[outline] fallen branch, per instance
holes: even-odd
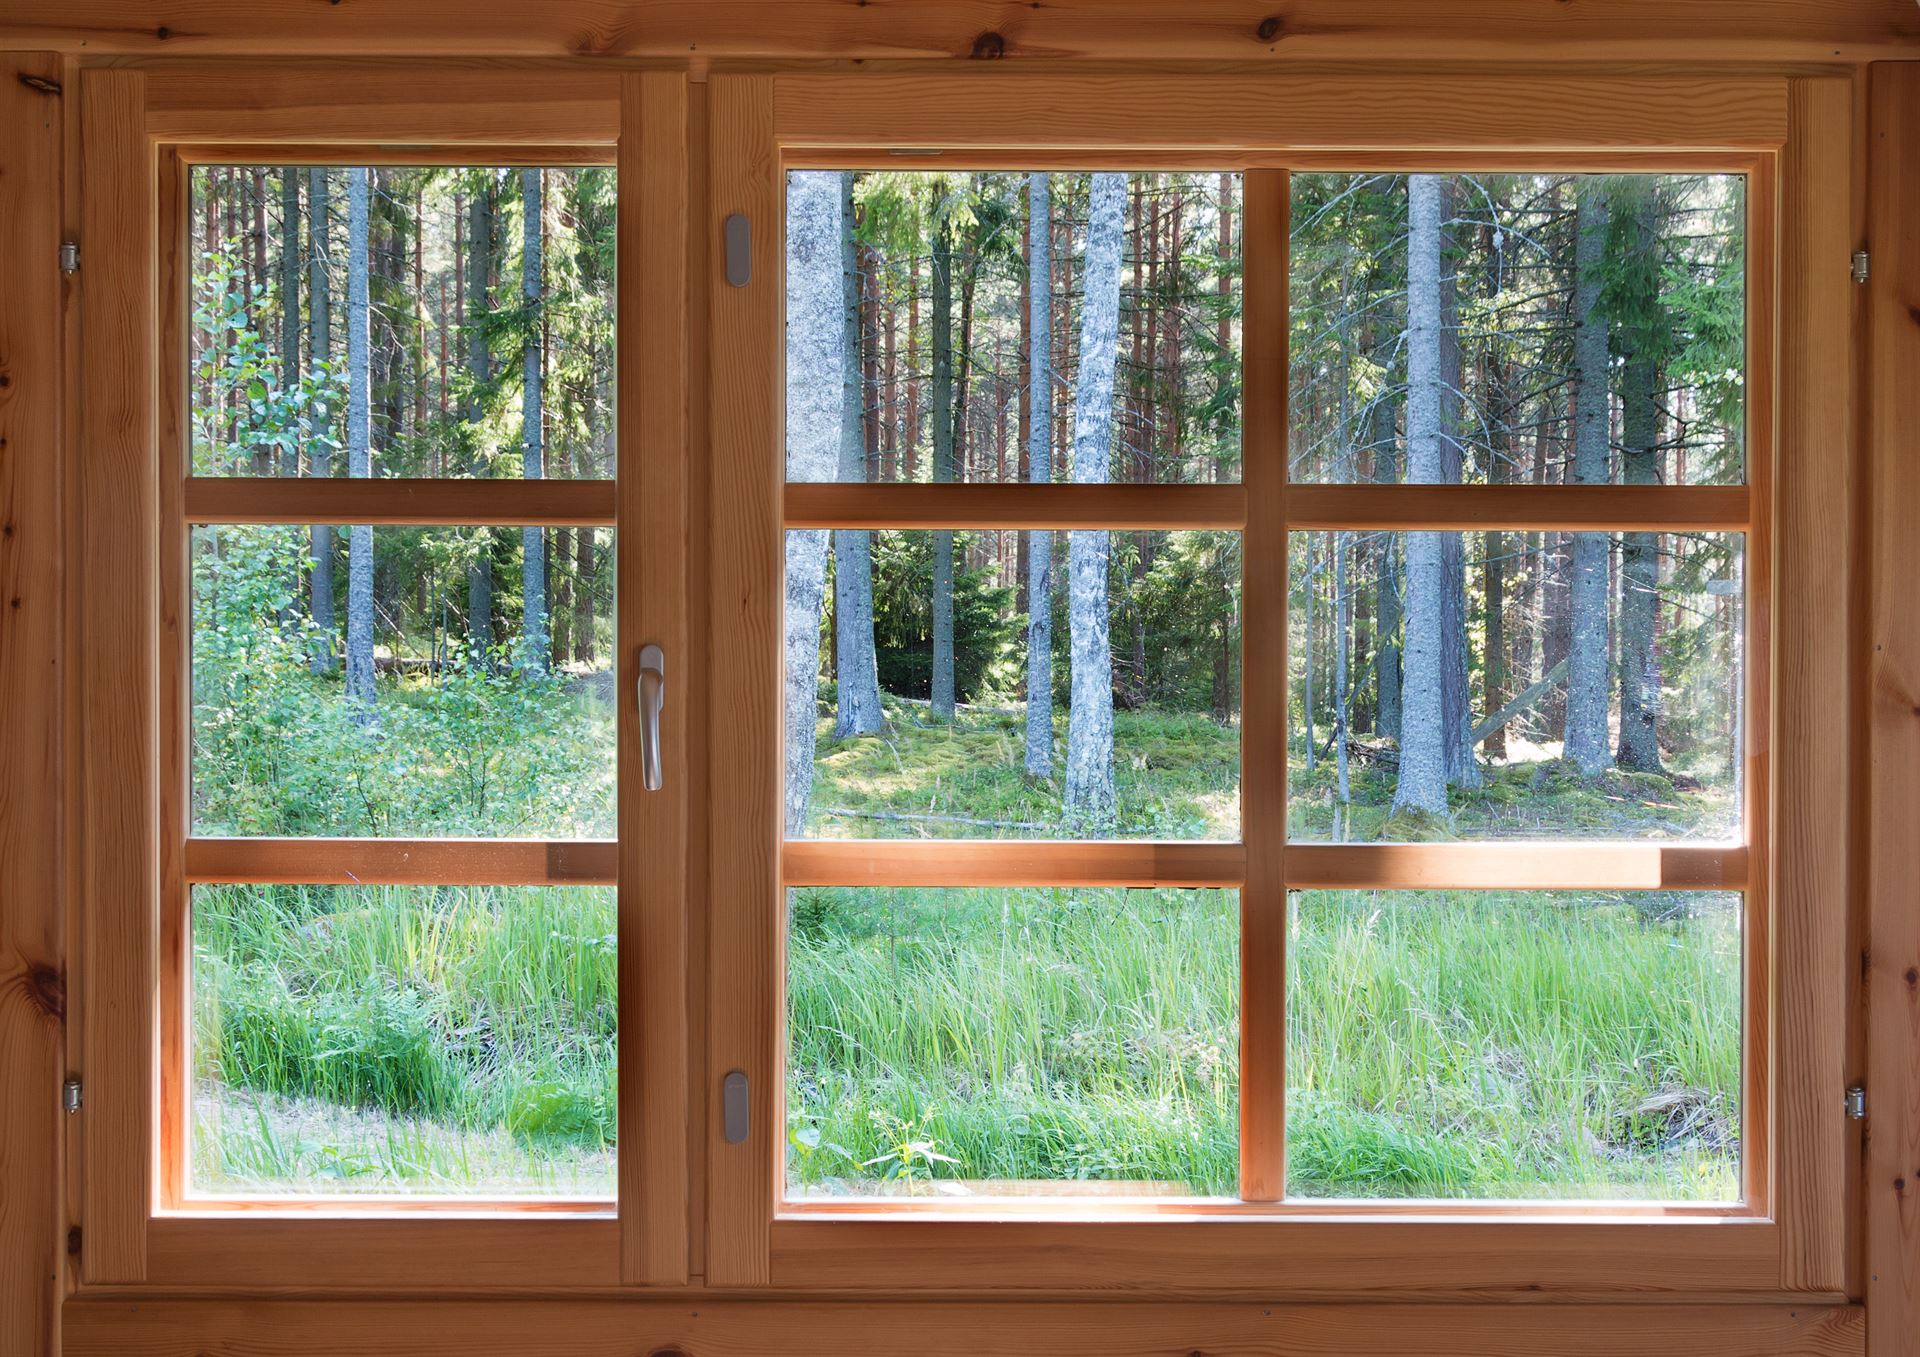
[[[1053,828],[1053,826],[1038,822],[1011,822],[933,813],[917,814],[866,811],[843,808],[821,808],[818,813],[822,815],[843,817],[862,818],[899,822],[934,822],[960,824],[976,827],[1029,830],[1041,830]]]
[[[1476,747],[1489,736],[1536,703],[1560,683],[1568,668],[1568,661],[1564,658],[1543,677],[1473,728],[1471,740]]]

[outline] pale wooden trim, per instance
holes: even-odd
[[[917,170],[935,172],[1050,170],[1064,172],[1110,169],[1133,172],[1165,170],[1203,172],[1285,169],[1293,172],[1458,173],[1619,173],[1750,172],[1757,154],[1749,151],[1683,152],[1592,147],[1575,149],[1546,148],[1514,151],[1467,148],[1423,151],[1383,148],[1332,151],[1239,148],[1229,151],[1164,147],[1109,149],[1006,148],[965,146],[938,149],[865,146],[783,147],[783,164],[789,169]]]
[[[1182,76],[1001,71],[956,73],[778,75],[775,114],[779,143],[795,148],[952,147],[1110,150],[1161,147],[1228,152],[1245,149],[1356,150],[1567,150],[1587,147],[1721,151],[1777,147],[1786,135],[1785,84],[1779,77],[1727,74],[1668,76],[1503,74],[1497,79],[1459,73],[1221,75],[1198,79]]]
[[[492,62],[439,63],[427,79],[409,63],[261,63],[211,66],[161,64],[151,69],[145,128],[154,141],[268,145],[277,142],[311,145],[322,140],[336,145],[422,143],[611,145],[621,129],[618,73],[519,68]]]
[[[1920,792],[1920,628],[1915,625],[1915,581],[1920,578],[1920,463],[1913,454],[1915,429],[1920,426],[1920,327],[1913,310],[1920,297],[1920,146],[1920,66],[1877,65],[1871,71],[1871,150],[1869,232],[1874,255],[1868,302],[1870,344],[1870,472],[1866,516],[1870,573],[1866,644],[1868,938],[1861,964],[1867,999],[1865,1073],[1870,1121],[1862,1174],[1865,1218],[1863,1290],[1873,1321],[1868,1334],[1873,1357],[1910,1357],[1920,1324],[1920,1286],[1914,1274],[1920,1246],[1920,1037],[1920,839],[1914,824]]]
[[[711,215],[714,223],[743,212],[753,227],[754,269],[746,287],[729,287],[707,266],[711,355],[725,354],[728,361],[711,363],[708,390],[712,519],[709,576],[709,940],[708,1107],[717,1108],[723,1075],[736,1068],[749,1075],[751,1122],[746,1144],[726,1145],[715,1115],[708,1118],[706,1282],[721,1287],[765,1285],[769,1278],[769,1230],[786,1142],[776,1113],[782,1104],[779,1049],[784,1005],[777,858],[782,819],[780,685],[782,542],[780,511],[782,456],[781,364],[784,192],[773,130],[773,82],[766,77],[717,76],[708,83]]]
[[[489,526],[613,526],[617,517],[617,483],[610,480],[557,480],[393,478],[361,479],[326,477],[191,477],[185,483],[184,516],[189,523],[480,525]]]
[[[1474,889],[1497,890],[1743,890],[1749,885],[1749,854],[1746,846],[1688,846],[1618,843],[1552,843],[1331,844],[1290,844],[1285,863],[1288,889],[1371,890]]]
[[[784,520],[787,528],[845,528],[908,529],[946,527],[1067,529],[1085,527],[1237,530],[1245,525],[1246,493],[1239,485],[960,483],[846,484],[789,482],[784,487]]]
[[[1747,486],[1697,487],[1501,484],[1491,485],[1294,484],[1288,491],[1288,528],[1297,529],[1473,530],[1511,528],[1542,530],[1741,530],[1749,524],[1752,496]]]
[[[686,79],[678,72],[625,75],[619,171],[619,582],[616,601],[622,678],[619,688],[620,1063],[623,1088],[639,1090],[620,1099],[621,1280],[630,1283],[684,1285],[689,1277],[687,1157],[688,1068],[686,878],[689,727],[685,700],[696,678],[688,659],[687,563],[691,547],[687,514],[686,381]],[[649,793],[639,785],[637,693],[640,649],[649,642],[661,645],[666,658],[666,695],[660,724],[663,789]]]
[[[616,841],[483,840],[479,839],[394,840],[307,838],[198,838],[185,841],[183,879],[194,884],[430,885],[616,885],[618,856]]]
[[[1834,826],[1851,793],[1852,679],[1848,664],[1851,634],[1853,506],[1856,482],[1852,388],[1854,299],[1835,262],[1851,254],[1852,90],[1848,79],[1795,79],[1789,88],[1794,130],[1780,170],[1782,195],[1779,449],[1774,468],[1779,587],[1775,594],[1773,875],[1775,1002],[1774,1212],[1783,1229],[1782,1285],[1812,1291],[1844,1288],[1844,1171],[1851,1135],[1834,1095],[1843,1082],[1850,972],[1846,959],[1851,840]]]
[[[782,883],[786,886],[858,886],[993,887],[1043,885],[1142,887],[1239,887],[1244,879],[1247,851],[1238,843],[1104,842],[788,840],[781,848]]]
[[[423,143],[418,145],[230,142],[183,143],[172,147],[183,163],[193,166],[224,165],[394,166],[410,168],[425,166],[465,167],[479,165],[491,167],[543,166],[561,168],[614,165],[617,148],[603,144],[560,145],[540,144],[466,144]]]
[[[1242,179],[1243,315],[1242,319],[1244,468],[1248,530],[1242,544],[1242,808],[1246,877],[1240,900],[1240,1195],[1248,1201],[1276,1202],[1285,1194],[1287,865],[1288,688],[1287,413],[1289,370],[1289,177],[1282,171],[1254,171]]]
[[[243,1347],[256,1357],[292,1357],[317,1350],[364,1353],[402,1349],[419,1357],[630,1357],[636,1353],[781,1353],[793,1357],[864,1357],[911,1352],[926,1357],[977,1357],[983,1353],[1044,1352],[1061,1357],[1154,1357],[1173,1352],[1257,1352],[1279,1357],[1348,1357],[1417,1351],[1435,1357],[1502,1357],[1553,1352],[1558,1357],[1644,1357],[1649,1353],[1734,1357],[1771,1353],[1816,1357],[1860,1357],[1867,1321],[1859,1306],[1798,1304],[1275,1304],[1252,1297],[1244,1300],[828,1299],[727,1300],[709,1295],[654,1299],[316,1301],[219,1298],[143,1300],[88,1298],[68,1307],[70,1357],[198,1357],[206,1351]]]
[[[128,71],[88,71],[80,81],[81,138],[87,171],[82,200],[82,236],[94,244],[81,297],[82,388],[76,570],[82,617],[76,709],[83,767],[76,832],[81,849],[80,905],[87,913],[83,959],[87,1014],[79,1061],[89,1092],[82,1132],[84,1171],[82,1277],[92,1283],[140,1281],[146,1270],[146,1219],[155,1194],[157,831],[156,734],[157,492],[154,462],[154,160],[140,127],[145,77]]]

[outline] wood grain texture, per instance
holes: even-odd
[[[1863,1177],[1865,1204],[1865,1297],[1869,1310],[1869,1351],[1876,1357],[1912,1357],[1920,1352],[1920,903],[1920,836],[1914,825],[1920,799],[1920,627],[1915,626],[1915,582],[1920,579],[1920,464],[1914,434],[1920,423],[1920,176],[1920,66],[1876,65],[1871,72],[1869,240],[1874,258],[1868,299],[1870,347],[1870,541],[1868,710],[1869,912],[1866,956],[1868,1125]]]
[[[706,1300],[453,1303],[425,1301],[86,1300],[68,1307],[68,1357],[197,1357],[213,1351],[232,1357],[270,1357],[324,1351],[336,1357],[369,1357],[401,1351],[423,1357],[624,1357],[648,1353],[711,1357],[778,1352],[789,1357],[854,1357],[906,1353],[929,1357],[1019,1357],[1042,1352],[1064,1357],[1163,1357],[1173,1353],[1264,1354],[1276,1357],[1394,1357],[1416,1351],[1434,1357],[1642,1357],[1651,1352],[1692,1357],[1859,1357],[1865,1324],[1858,1308],[1772,1305],[1280,1305],[1257,1302],[1093,1301],[1075,1302]]]
[[[1473,146],[1492,151],[1591,147],[1728,151],[1779,146],[1786,133],[1785,83],[1780,77],[1725,74],[1685,77],[1508,73],[1495,80],[1463,73],[1286,73],[1192,77],[1121,74],[909,71],[865,74],[782,74],[777,81],[776,115],[781,143],[797,147],[1022,148],[1040,142],[1058,149],[1217,149],[1224,155],[1247,149],[1415,151]]]
[[[1473,530],[1522,527],[1552,530],[1622,530],[1641,528],[1678,531],[1740,529],[1748,524],[1751,496],[1746,486],[1696,487],[1502,484],[1494,485],[1457,485],[1293,484],[1288,493],[1288,527],[1295,529],[1398,529]]]
[[[788,0],[774,9],[752,0],[534,0],[476,6],[453,0],[370,0],[327,7],[295,0],[179,0],[160,11],[140,0],[14,0],[0,43],[101,55],[113,53],[505,53],[542,56],[656,56],[981,59],[1044,60],[1065,58],[1234,61],[1498,59],[1588,61],[1699,57],[1832,60],[1901,55],[1920,45],[1920,18],[1908,0],[1615,0],[1599,5],[1568,5],[1556,0],[1485,0],[1442,6],[1411,0],[1190,0],[1174,7],[1161,0],[1081,0],[1069,6],[982,0],[900,0],[874,5]]]
[[[1749,854],[1745,847],[1651,845],[1555,843],[1460,843],[1392,845],[1290,844],[1286,864],[1286,882],[1292,889],[1440,889],[1741,890],[1748,885]]]
[[[1792,132],[1782,163],[1778,451],[1773,474],[1777,563],[1775,613],[1773,875],[1775,974],[1781,978],[1775,1002],[1774,1210],[1783,1227],[1782,1285],[1814,1291],[1843,1288],[1845,1119],[1842,1104],[1849,969],[1845,959],[1850,873],[1846,817],[1851,780],[1852,675],[1849,666],[1851,556],[1837,545],[1851,542],[1855,463],[1852,398],[1854,289],[1844,270],[1851,248],[1851,84],[1845,79],[1800,79],[1791,85]]]
[[[58,1097],[64,1071],[65,953],[62,936],[60,832],[62,697],[59,661],[63,639],[61,396],[62,283],[48,263],[58,249],[63,172],[61,62],[50,54],[26,54],[0,63],[0,208],[0,695],[0,952],[0,1087],[8,1090],[0,1116],[0,1352],[50,1351],[54,1344],[63,1162]]]
[[[788,528],[868,527],[893,529],[946,527],[1067,528],[1092,525],[1116,528],[1237,529],[1245,524],[1246,494],[1239,485],[1079,484],[876,484],[788,483],[784,488],[784,519]]]
[[[939,841],[786,841],[781,850],[782,883],[788,886],[992,886],[1059,885],[1142,887],[1238,887],[1244,878],[1246,851],[1239,843]]]
[[[619,332],[629,350],[619,365],[619,644],[623,677],[620,687],[620,1051],[623,1082],[639,1094],[620,1100],[621,1277],[629,1283],[684,1285],[688,1278],[689,1195],[686,1176],[688,1079],[686,880],[689,729],[685,698],[697,680],[688,660],[687,567],[690,549],[687,495],[686,78],[676,71],[624,76],[619,168]],[[640,650],[657,643],[665,654],[666,688],[659,730],[663,786],[654,792],[640,786],[637,695]]]
[[[781,387],[783,184],[773,132],[771,79],[729,75],[709,81],[711,224],[742,212],[752,226],[756,267],[747,286],[727,286],[708,271],[710,352],[730,356],[709,372],[710,519],[709,833],[708,1228],[705,1277],[711,1287],[763,1286],[768,1278],[768,1236],[785,1139],[776,1115],[781,1095],[777,1046],[784,1004],[777,857],[781,825],[780,621],[783,579],[780,491],[783,475]],[[727,1145],[719,1133],[720,1079],[734,1069],[749,1075],[751,1121],[746,1144]]]
[[[619,510],[615,481],[605,480],[491,480],[415,478],[349,479],[343,478],[189,477],[184,488],[184,516],[189,523],[370,524],[524,526],[612,526]]]
[[[185,844],[183,875],[187,883],[367,885],[614,885],[618,876],[618,849],[615,841],[573,841],[465,839],[399,840],[309,838],[189,838]]]
[[[86,358],[81,378],[76,575],[82,613],[76,710],[83,767],[76,832],[81,848],[78,906],[85,911],[84,993],[88,1004],[79,1069],[88,1089],[82,1124],[84,1190],[82,1276],[89,1282],[135,1282],[145,1273],[145,1222],[154,1198],[157,880],[155,698],[157,592],[154,360],[154,169],[141,126],[144,76],[132,71],[86,71],[80,85],[82,150],[85,166],[81,223],[88,270],[80,283],[81,341]]]

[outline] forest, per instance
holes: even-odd
[[[1236,173],[942,173],[800,172],[788,177],[786,447],[789,480],[1234,482],[1241,476],[1241,183]],[[1298,481],[1735,484],[1743,478],[1744,198],[1737,176],[1297,175],[1292,181],[1289,472]],[[1233,532],[791,531],[786,544],[785,824],[791,837],[1240,837],[1240,542]],[[1741,830],[1742,544],[1737,534],[1299,532],[1289,545],[1289,826],[1295,839],[1727,839]],[[1739,901],[1714,894],[1303,892],[1290,903],[1289,1191],[1325,1195],[1730,1197],[1739,1193]],[[800,890],[787,902],[789,1190],[809,1194],[1236,1190],[1238,919],[1230,891]],[[193,172],[192,460],[199,475],[524,477],[613,475],[613,171],[230,166]],[[614,807],[612,541],[608,530],[316,526],[197,528],[193,543],[193,821],[198,834],[610,836]],[[201,886],[194,892],[194,1185],[198,1190],[611,1193],[615,1087],[611,891]]]

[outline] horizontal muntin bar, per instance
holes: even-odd
[[[1289,529],[1387,529],[1449,531],[1492,529],[1574,530],[1744,530],[1750,525],[1752,494],[1746,486],[1538,485],[1523,484],[1459,485],[1291,484],[1285,491],[1285,517]]]
[[[1241,843],[1092,841],[1088,842],[976,840],[942,841],[912,840],[789,840],[782,845],[781,869],[784,886],[923,886],[927,887],[1078,886],[1241,887],[1245,874],[1245,849]]]
[[[1416,844],[1288,844],[1282,858],[1287,889],[1742,890],[1748,887],[1749,853],[1744,845],[1689,845],[1621,843],[1452,842]]]
[[[514,479],[190,477],[185,481],[184,516],[189,523],[474,525],[479,526],[614,526],[617,509],[616,482],[609,480],[518,480]]]
[[[425,885],[615,885],[618,879],[617,842],[610,840],[351,839],[335,838],[231,838],[193,837],[184,846],[185,879],[192,884]]]
[[[1102,528],[1131,529],[1243,529],[1246,522],[1246,495],[1243,485],[1211,485],[1024,483],[996,484],[956,483],[789,483],[785,485],[784,520],[788,528],[865,528],[888,529],[963,528],[1043,529]]]

